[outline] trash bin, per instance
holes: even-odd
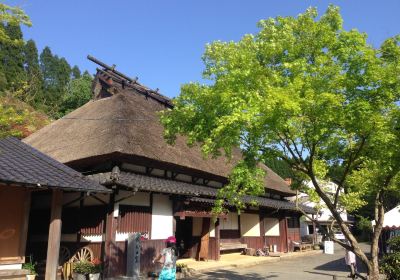
[[[334,254],[334,242],[332,241],[324,241],[324,253],[327,254]]]

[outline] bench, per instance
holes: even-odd
[[[308,242],[300,242],[292,241],[294,251],[296,249],[294,248],[299,248],[299,251],[312,250],[312,248],[313,244]]]
[[[227,243],[220,243],[220,251],[234,250],[241,249],[245,249],[247,248],[247,244],[245,244],[238,242],[231,242]]]

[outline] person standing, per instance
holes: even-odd
[[[163,263],[163,267],[159,275],[159,280],[175,280],[176,278],[176,263],[178,252],[176,246],[176,239],[174,236],[170,236],[165,240],[166,242],[166,248],[162,250],[162,251],[154,260],[153,258],[153,263],[160,261]]]
[[[350,273],[349,277],[353,279],[356,279],[358,274],[356,264],[356,258],[355,254],[351,251],[347,249],[346,250],[345,257],[346,265],[348,265],[350,269]]]

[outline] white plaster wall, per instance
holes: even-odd
[[[224,185],[222,183],[214,181],[209,181],[207,185],[213,187],[221,187]]]
[[[192,177],[184,174],[179,174],[176,176],[176,180],[184,181],[187,182],[191,183],[192,181]]]
[[[121,166],[121,168],[126,169],[133,171],[140,172],[140,173],[144,173],[146,172],[146,168],[143,166],[136,165],[127,163],[123,163]]]
[[[193,217],[192,231],[192,235],[195,236],[201,236],[203,218],[199,217]],[[215,222],[214,224],[211,218],[209,233],[210,231],[210,237],[215,237]]]
[[[166,171],[159,169],[154,169],[151,171],[151,175],[155,176],[164,177],[164,172]]]
[[[167,195],[154,194],[153,197],[152,216],[151,239],[165,239],[173,234],[173,215],[172,202]]]
[[[235,212],[229,212],[226,218],[221,218],[220,221],[220,229],[223,230],[235,230],[239,229],[238,220],[238,214]]]
[[[279,224],[279,219],[275,218],[265,218],[264,221],[265,236],[278,236],[280,235]]]
[[[131,196],[119,202],[119,204],[124,205],[143,206],[150,206],[150,193],[141,192],[137,192],[134,196]],[[124,191],[120,191],[118,195],[116,196],[116,200],[122,199],[123,198],[128,196],[133,193],[132,192]]]
[[[260,236],[260,229],[259,216],[258,214],[254,214],[243,213],[240,217],[241,232],[241,236]]]

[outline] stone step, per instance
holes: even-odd
[[[3,280],[24,280],[26,279],[26,275],[30,272],[28,270],[22,269],[7,269],[3,270],[0,270],[0,279]]]

